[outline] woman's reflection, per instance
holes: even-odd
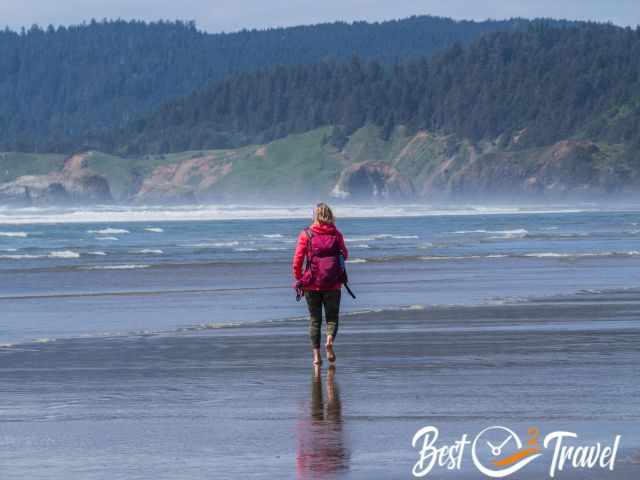
[[[326,403],[323,397],[323,388],[320,367],[315,365],[311,384],[310,415],[302,417],[298,426],[297,468],[298,478],[327,478],[348,468],[349,455],[345,443],[342,418],[341,405],[338,386],[335,380],[335,366],[330,366],[326,376]]]

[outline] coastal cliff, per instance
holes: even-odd
[[[595,200],[636,196],[640,187],[640,77],[637,71],[640,43],[638,32],[609,25],[541,20],[515,23],[467,41],[425,51],[425,42],[412,40],[406,56],[395,52],[400,45],[395,34],[374,56],[358,54],[343,59],[311,58],[301,64],[283,65],[258,53],[243,71],[200,69],[196,86],[182,77],[194,69],[173,69],[170,75],[153,76],[129,54],[134,70],[99,70],[82,77],[92,88],[63,88],[61,95],[42,95],[40,78],[33,79],[37,94],[19,98],[5,89],[5,113],[0,112],[0,147],[21,153],[0,153],[0,203],[34,205],[118,202],[136,204],[313,200],[330,196],[347,201],[518,200]],[[164,28],[104,23],[87,29],[130,33],[116,38],[129,42],[134,31],[151,33],[165,44],[175,38]],[[396,26],[411,39],[416,33],[410,21]],[[75,61],[55,71],[70,79],[76,66]],[[160,82],[140,82],[138,71],[145,71]],[[43,37],[36,30],[22,39],[28,43]],[[83,96],[73,101],[65,96],[70,90]],[[14,77],[15,85],[21,85],[31,78]],[[444,20],[449,27],[472,28]],[[354,25],[346,30],[361,31],[366,25]],[[21,47],[20,52],[47,50]],[[5,31],[8,41],[20,40]],[[312,34],[309,41],[315,45],[319,38]],[[169,27],[184,32],[185,25]],[[127,102],[111,101],[121,95]],[[45,82],[48,88],[60,82]]]
[[[0,184],[0,204],[43,205],[74,203],[106,203],[113,202],[147,204],[274,200],[279,201],[325,197],[354,201],[461,200],[471,198],[553,199],[602,198],[634,194],[640,190],[640,174],[622,145],[613,145],[570,138],[544,147],[521,148],[519,142],[523,134],[475,144],[466,139],[423,131],[411,133],[404,127],[397,127],[387,140],[382,140],[379,127],[368,126],[354,132],[339,149],[329,141],[330,126],[265,144],[225,150],[196,151],[129,158],[119,157],[92,151],[53,161],[44,161],[35,156],[30,168],[35,174],[11,177],[12,154],[1,154],[0,164],[4,169],[4,183]]]
[[[113,200],[107,179],[97,174],[87,167],[87,154],[78,154],[70,157],[65,160],[60,171],[52,171],[41,174],[19,176],[11,181],[0,184],[0,203],[15,205],[50,205],[100,203],[109,203]]]

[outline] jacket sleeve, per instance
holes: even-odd
[[[296,280],[300,280],[302,276],[302,272],[303,264],[306,254],[307,246],[307,237],[306,232],[302,231],[298,238],[297,244],[293,258],[293,263],[292,268],[294,277]]]
[[[338,232],[337,239],[338,237],[339,246],[341,250],[345,260],[347,260],[349,256],[349,253],[344,240],[343,236],[341,232]]]

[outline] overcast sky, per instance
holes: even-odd
[[[317,23],[338,20],[382,20],[407,17],[411,15],[428,14],[464,19],[484,20],[488,18],[499,19],[517,16],[528,17],[547,17],[609,21],[621,25],[640,25],[640,0],[376,0],[289,0],[285,1],[263,0],[179,0],[175,1],[149,0],[0,0],[0,25],[15,29],[36,23],[41,25],[78,24],[84,20],[108,18],[141,19],[147,20],[170,19],[195,20],[199,28],[210,32],[235,31],[244,28],[260,28]]]

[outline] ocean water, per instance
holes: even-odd
[[[338,370],[311,369],[305,304],[296,303],[291,285],[291,258],[297,235],[309,223],[310,207],[217,207],[54,209],[0,210],[0,478],[5,479],[234,479],[238,478],[359,479],[409,478],[417,456],[411,445],[412,434],[425,425],[436,425],[448,441],[501,424],[524,434],[533,425],[542,431],[573,430],[585,444],[610,443],[616,435],[623,435],[616,471],[566,471],[561,478],[632,480],[640,475],[639,395],[637,367],[640,356],[640,209],[602,209],[595,207],[478,207],[434,208],[416,205],[384,207],[338,205],[335,210],[350,251],[349,273],[356,300],[344,295],[340,331],[337,340]],[[547,477],[548,454],[517,478],[536,480]],[[468,460],[462,471],[434,473],[433,478],[479,478]]]
[[[0,211],[0,344],[9,345],[77,337],[136,335],[204,330],[255,322],[278,321],[306,315],[304,304],[294,302],[290,263],[297,235],[308,223],[310,207],[199,207],[163,208],[101,208],[90,210],[29,209]],[[557,207],[500,208],[478,207],[440,209],[411,205],[387,207],[337,206],[336,212],[350,252],[349,275],[358,300],[344,296],[343,312],[355,312],[376,309],[423,308],[435,305],[462,305],[510,302],[540,296],[640,286],[640,210],[608,211],[595,208]]]

